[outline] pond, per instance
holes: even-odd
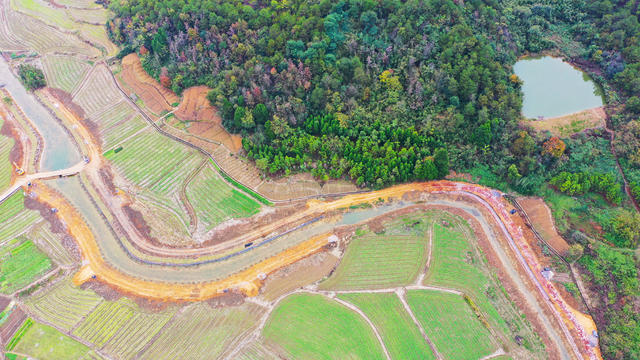
[[[569,114],[601,106],[603,102],[601,92],[591,78],[585,73],[573,67],[559,58],[545,56],[536,58],[530,57],[519,60],[514,66],[514,73],[523,81],[522,90],[524,94],[522,112],[526,118],[555,117]]]
[[[64,169],[76,164],[81,158],[77,148],[61,125],[44,106],[37,101],[32,94],[28,93],[19,80],[14,76],[5,60],[0,56],[0,84],[4,84],[6,88],[16,102],[35,126],[45,142],[39,171],[48,171]]]

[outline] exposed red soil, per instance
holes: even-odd
[[[25,198],[24,204],[27,209],[35,210],[39,212],[42,217],[50,224],[50,228],[53,233],[59,234],[63,234],[61,243],[74,260],[81,261],[81,254],[77,244],[73,238],[69,235],[68,235],[66,227],[52,211],[49,207],[39,202],[37,199],[27,195]],[[33,187],[37,187],[37,183],[34,183]]]
[[[7,306],[11,301],[11,298],[0,295],[0,312],[2,312]]]
[[[218,308],[230,306],[237,306],[242,305],[245,301],[246,296],[241,293],[233,291],[229,291],[223,295],[209,299],[206,302],[213,308]]]
[[[528,197],[518,199],[518,202],[527,213],[535,229],[539,232],[546,242],[554,248],[558,252],[563,255],[569,250],[569,244],[557,232],[549,209],[541,198]]]
[[[0,328],[0,342],[3,346],[6,345],[23,322],[27,317],[26,313],[19,307],[15,307],[7,319]]]
[[[122,59],[122,80],[134,93],[142,99],[146,107],[150,109],[153,113],[159,114],[164,111],[171,111],[173,103],[179,102],[178,96],[170,90],[164,87],[149,75],[144,70],[137,54],[133,53],[126,56]]]
[[[227,132],[222,125],[222,121],[216,108],[212,106],[207,98],[209,90],[206,86],[197,86],[184,90],[183,97],[178,109],[174,114],[180,120],[190,122],[188,129],[188,133],[224,144],[233,154],[242,148],[241,137]]]
[[[9,161],[16,164],[21,167],[25,168],[25,161],[23,147],[17,130],[9,120],[7,116],[3,116],[4,114],[0,113],[5,119],[1,128],[0,129],[0,134],[6,137],[14,139],[14,144],[9,154]]]

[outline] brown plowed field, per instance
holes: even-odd
[[[154,113],[159,114],[163,111],[168,111],[172,110],[171,104],[181,101],[178,96],[170,90],[164,87],[149,75],[145,71],[142,67],[140,60],[137,54],[133,53],[124,57],[122,61],[122,79],[126,86],[130,88],[134,93],[142,99],[146,107]]]
[[[228,133],[222,126],[222,121],[215,107],[210,104],[207,98],[209,90],[206,86],[197,86],[184,90],[182,101],[174,115],[181,120],[189,122],[188,132],[193,135],[218,142],[224,145],[233,153],[238,152],[242,147],[242,139],[240,136]]]
[[[12,311],[8,318],[3,324],[0,328],[0,341],[3,346],[9,341],[20,326],[27,317],[24,311],[22,311],[19,307],[15,307]]]
[[[518,201],[528,215],[534,227],[540,234],[555,250],[561,254],[565,254],[569,248],[569,244],[558,234],[554,225],[550,210],[541,198],[520,198]]]

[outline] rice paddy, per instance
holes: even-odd
[[[39,214],[35,211],[24,208],[24,193],[20,190],[0,204],[0,224],[4,224],[0,228],[0,246],[6,242],[12,240],[25,233],[34,225],[42,219]]]
[[[4,189],[9,187],[12,174],[13,170],[13,167],[9,159],[9,155],[14,145],[15,141],[11,138],[0,135],[0,189]],[[0,116],[0,127],[1,129],[5,120]]]

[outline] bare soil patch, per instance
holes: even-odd
[[[142,99],[146,107],[154,113],[159,114],[163,111],[170,111],[172,108],[172,104],[180,102],[178,96],[170,90],[164,87],[148,74],[144,70],[137,54],[133,53],[126,56],[122,59],[122,80],[136,95]]]
[[[598,107],[562,116],[540,120],[530,121],[525,122],[539,132],[549,131],[553,135],[563,137],[567,137],[571,135],[588,129],[601,128],[605,127],[606,114],[603,107]]]
[[[281,269],[270,275],[267,279],[262,289],[262,295],[266,300],[271,301],[276,299],[280,296],[295,290],[296,289],[311,284],[324,278],[329,275],[339,262],[339,258],[327,252],[320,252],[296,262],[289,266]]]
[[[11,313],[8,318],[0,328],[0,341],[3,346],[6,345],[23,322],[27,318],[27,314],[19,307],[16,307]]]
[[[565,254],[569,250],[569,245],[564,238],[559,235],[556,230],[551,213],[549,209],[542,198],[526,197],[528,198],[519,198],[518,201],[522,207],[526,212],[531,220],[533,226],[537,230],[547,243],[549,243],[555,250],[561,254]]]
[[[4,310],[11,301],[11,298],[0,295],[0,312]]]
[[[242,148],[242,138],[238,135],[230,134],[223,128],[221,119],[216,108],[209,103],[207,96],[209,89],[205,86],[197,86],[184,90],[183,97],[178,109],[174,114],[179,120],[190,122],[188,132],[196,136],[215,141],[221,143],[227,147],[231,152],[236,153]]]

